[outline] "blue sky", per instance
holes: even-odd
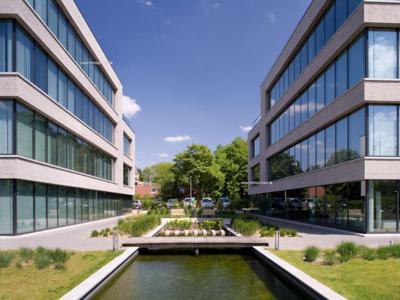
[[[227,144],[237,136],[246,137],[244,127],[249,127],[259,114],[260,104],[260,85],[289,37],[310,3],[310,0],[128,0],[75,0],[123,84],[125,95],[135,102],[126,107],[129,114],[137,111],[130,119],[136,133],[136,152],[137,166],[142,168],[157,162],[171,160],[175,154],[183,150],[191,143],[207,144],[213,151],[220,144]]]

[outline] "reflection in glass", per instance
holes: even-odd
[[[397,78],[397,31],[393,30],[378,30],[374,29],[368,31],[368,74],[370,78]]]

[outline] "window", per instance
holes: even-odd
[[[68,44],[67,49],[70,54],[75,58],[75,43],[76,41],[75,32],[72,26],[70,24],[67,28],[68,34],[67,32],[68,40]]]
[[[316,84],[316,111],[318,111],[322,109],[324,107],[325,103],[325,74],[321,74],[321,76],[317,79]]]
[[[63,226],[67,224],[67,188],[65,187],[59,187],[58,190],[58,226]]]
[[[46,229],[47,225],[46,206],[47,199],[46,198],[47,193],[45,184],[37,183],[35,183],[35,231],[39,230]]]
[[[67,191],[67,223],[70,224],[74,224],[75,222],[75,189],[73,188],[68,188]]]
[[[18,181],[17,184],[17,233],[23,233],[30,232],[34,230],[33,209],[33,185],[31,182],[23,181]]]
[[[0,180],[0,234],[12,234],[13,232],[13,187],[12,180]]]
[[[40,89],[47,93],[48,91],[48,77],[47,79],[48,72],[48,63],[47,56],[39,47],[35,47],[35,55],[34,82]]]
[[[395,78],[398,76],[397,69],[397,31],[393,30],[368,30],[368,66],[369,74],[368,74],[370,78]]]
[[[67,79],[66,75],[63,71],[59,70],[58,75],[58,101],[62,106],[66,108],[67,106]]]
[[[312,170],[316,169],[316,135],[312,135],[308,140],[308,169],[306,170]]]
[[[326,43],[335,32],[335,5],[332,5],[325,17],[325,41]]]
[[[34,113],[18,103],[17,107],[16,118],[17,123],[16,126],[17,133],[16,135],[17,143],[17,154],[31,158],[33,158],[33,133]]]
[[[364,64],[365,60],[364,41],[364,34],[348,49],[348,73],[349,79],[348,77],[349,88],[357,84],[360,80],[364,78],[364,73],[365,69]]]
[[[253,171],[251,173],[252,177],[253,178],[251,178],[253,182],[259,182],[260,180],[260,165],[258,164],[254,166],[253,166],[251,170]]]
[[[63,129],[62,128],[58,128],[57,140],[58,142],[57,149],[58,147],[58,165],[62,167],[67,168],[68,164],[67,165],[68,155],[67,157],[68,151],[68,136],[67,132]]]
[[[321,130],[323,131],[318,132],[316,136],[316,152],[317,150],[316,156],[317,154],[316,161],[316,168],[323,168],[325,165],[325,130]]]
[[[349,160],[354,159],[365,156],[365,109],[363,108],[349,116]]]
[[[48,63],[48,93],[51,98],[56,101],[58,101],[58,91],[57,93],[58,87],[58,69],[53,60],[49,58]]]
[[[66,18],[60,13],[58,16],[58,22],[59,20],[58,29],[58,38],[65,48],[67,48],[68,42],[68,26]]]
[[[312,83],[308,89],[307,94],[308,115],[309,119],[316,111],[316,84],[314,83]]]
[[[55,0],[48,0],[48,19],[47,23],[52,32],[56,35],[57,35],[58,31],[58,8],[56,2],[55,4]]]
[[[335,96],[338,97],[344,93],[348,88],[347,84],[348,80],[347,75],[348,74],[347,69],[348,62],[347,61],[347,52],[345,52],[337,59],[336,64],[335,80],[336,84],[336,91]]]
[[[336,30],[343,24],[347,17],[347,0],[340,0],[335,2],[335,6],[336,24]]]
[[[129,158],[130,154],[130,146],[131,142],[127,136],[125,135],[123,136],[123,140],[124,154],[127,155]]]
[[[47,131],[47,162],[54,165],[57,165],[57,134],[58,130],[57,125],[54,124],[49,122],[48,124]]]
[[[301,57],[301,71],[302,73],[305,69],[308,63],[308,51],[307,53],[308,46],[306,42],[301,49],[300,55]]]
[[[13,56],[12,52],[13,46],[12,42],[13,40],[13,23],[10,21],[1,21],[0,24],[0,72],[8,72],[12,71],[12,62]]]
[[[308,117],[307,112],[308,114],[307,99],[307,92],[305,92],[301,95],[300,102],[301,120],[300,122],[302,123],[306,121]]]
[[[325,75],[325,104],[329,104],[335,97],[335,64],[333,64],[326,70]]]
[[[259,154],[260,147],[260,143],[259,136],[257,136],[257,137],[253,139],[251,144],[252,146],[251,150],[252,152],[252,157],[258,156]]]
[[[343,118],[343,119],[337,122],[336,125],[336,154],[335,152],[336,163],[338,163],[343,162],[348,160],[348,127],[347,118]]]
[[[335,124],[325,129],[325,142],[326,154],[325,158],[326,160],[325,165],[327,166],[334,165],[335,163]]]
[[[32,41],[25,33],[20,27],[17,27],[16,36],[16,71],[23,75],[26,78],[31,81],[33,81],[33,65],[34,45]]]
[[[398,124],[397,115],[397,106],[373,105],[369,105],[369,155],[374,156],[397,156],[397,128]]]
[[[47,20],[47,0],[36,0],[34,1],[35,3],[34,8],[41,18],[46,22]]]
[[[125,186],[129,186],[130,180],[129,181],[130,172],[130,168],[128,166],[124,165],[123,168],[123,183]]]
[[[315,31],[313,31],[308,40],[308,44],[307,42],[308,48],[308,63],[310,63],[313,59],[316,53],[315,49],[316,47],[316,35]]]
[[[306,172],[308,169],[308,141],[307,139],[302,142],[301,142],[300,146],[301,152],[301,162],[302,172]]]
[[[323,18],[320,23],[318,25],[316,29],[316,53],[318,53],[323,47],[325,43],[325,23]]]
[[[76,114],[75,107],[75,85],[72,81],[68,79],[67,97],[67,106],[68,110],[72,112],[74,114]]]
[[[53,228],[58,226],[58,190],[57,186],[49,185],[48,188],[48,228]]]
[[[12,154],[13,152],[13,101],[7,101],[1,100],[0,103],[0,154]]]
[[[46,160],[46,132],[47,122],[45,118],[37,114],[35,114],[35,159],[38,160],[45,162]]]

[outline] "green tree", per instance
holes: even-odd
[[[225,178],[222,190],[222,195],[228,195],[231,199],[238,196],[243,197],[247,195],[247,185],[241,183],[247,182],[248,176],[247,172],[248,160],[248,147],[246,141],[239,137],[233,140],[229,145],[218,146],[215,152],[215,159],[220,168],[221,172],[223,173]]]
[[[144,168],[142,172],[144,181],[152,182],[160,185],[160,196],[164,199],[177,197],[177,190],[174,173],[172,171],[173,163],[169,162],[161,162],[148,167]]]
[[[193,194],[199,199],[205,196],[211,196],[214,198],[221,196],[221,191],[224,180],[224,175],[221,171],[219,166],[215,161],[214,155],[207,146],[203,145],[194,144],[189,146],[188,146],[186,150],[176,155],[174,159],[174,165],[172,168],[177,186],[182,187],[188,190],[190,179],[192,180]]]

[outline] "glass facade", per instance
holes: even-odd
[[[68,224],[72,224],[100,219],[110,217],[122,215],[125,209],[131,208],[131,201],[132,197],[128,195],[121,195],[103,192],[80,189],[19,180],[0,180],[0,234],[4,235],[19,234],[64,226]],[[14,206],[16,210],[14,215]]]
[[[13,100],[0,100],[0,154],[16,154],[80,172],[101,178],[111,181],[113,180],[113,158],[103,152],[94,146],[82,140],[74,135],[18,102]],[[17,149],[13,150],[13,140]]]
[[[258,135],[257,137],[252,140],[251,143],[251,157],[254,157],[259,155],[260,149],[260,139]]]
[[[103,112],[75,83],[43,50],[15,21],[7,20],[0,20],[0,71],[5,72],[18,72],[46,93],[53,99],[110,142],[113,143],[113,136],[114,126],[111,121]],[[0,115],[0,131],[6,130],[7,123],[5,119],[6,115]],[[0,150],[3,145],[0,141]],[[15,35],[12,34],[15,30]]]
[[[251,169],[251,181],[256,182],[260,182],[260,165],[258,164],[254,166]]]
[[[281,98],[286,91],[306,68],[306,67],[313,59],[330,39],[333,34],[337,31],[344,22],[353,12],[362,0],[334,0],[332,4],[327,9],[319,21],[310,33],[304,43],[300,46],[298,51],[294,54],[292,59],[287,63],[287,67],[283,70],[276,82],[268,93],[269,97],[269,108],[273,107]]]
[[[64,13],[55,0],[29,0],[28,2],[50,29],[69,53],[98,89],[110,105],[113,105],[113,89],[105,74],[101,69],[100,65],[83,42]]]
[[[129,186],[130,184],[130,175],[131,169],[126,165],[124,165],[123,168],[123,183],[125,186]]]
[[[291,176],[332,165],[361,157],[365,155],[365,138],[366,134],[365,125],[365,107],[341,119],[333,124],[296,144],[284,151],[271,157],[268,161],[269,180],[272,181]]]
[[[322,109],[336,98],[340,96],[346,91],[355,85],[364,78],[365,66],[364,35],[361,35],[357,40],[341,53],[338,58],[319,75],[315,81],[310,84],[300,96],[296,98],[290,106],[283,112],[268,126],[270,139],[268,143],[273,144],[275,143],[304,122],[313,116],[314,114]]]

